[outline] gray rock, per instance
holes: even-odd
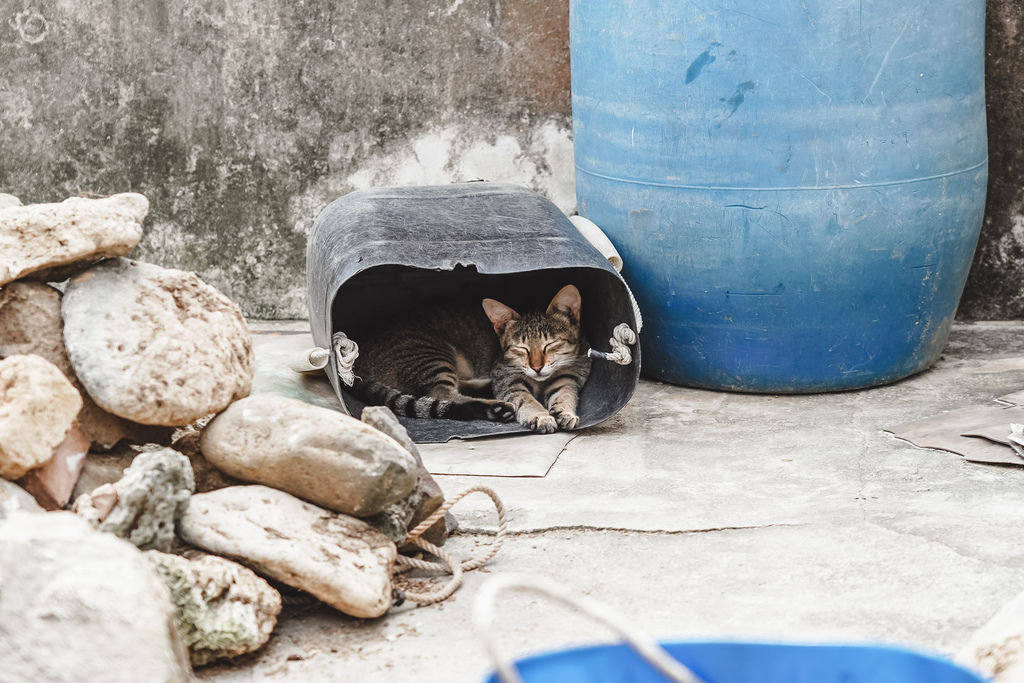
[[[104,448],[110,448],[126,436],[138,433],[137,426],[99,408],[78,382],[65,351],[61,310],[61,291],[42,283],[29,281],[16,281],[0,289],[0,357],[18,354],[33,354],[43,357],[60,369],[82,395],[83,405],[78,417],[82,432],[88,440]]]
[[[126,254],[138,244],[142,234],[142,222],[148,212],[149,202],[142,194],[123,193],[100,199],[73,197],[59,203],[0,207],[0,285],[39,271]]]
[[[80,683],[85,681],[179,683],[191,680],[187,653],[178,635],[169,591],[137,549],[120,539],[93,531],[87,523],[68,512],[40,514],[15,513],[0,523],[0,576],[4,582],[0,595],[0,681],[45,681],[49,683]]]
[[[192,273],[121,259],[103,262],[76,276],[68,285],[62,305],[65,345],[75,372],[88,393],[101,408],[126,419],[145,424],[175,426],[186,425],[203,416],[216,412],[250,392],[254,366],[251,336],[237,306]]]
[[[120,480],[138,453],[129,446],[123,443],[108,452],[90,452],[87,456],[78,480],[72,494],[72,501],[76,500],[83,495],[91,492],[103,484],[112,484]]]
[[[265,644],[274,628],[282,606],[281,595],[265,581],[250,570],[232,561],[200,553],[191,553],[186,557],[150,550],[145,555],[169,588],[175,605],[176,621],[180,635],[188,648],[192,665],[201,666],[219,659],[231,658],[257,650]]]
[[[409,494],[416,484],[417,463],[413,457],[393,439],[351,417],[294,399],[268,394],[258,394],[237,402],[215,418],[204,430],[200,443],[203,454],[212,464],[233,477],[274,487],[333,510],[360,517],[375,514]]]
[[[82,406],[82,400],[79,394],[59,369],[47,360],[35,355],[16,355],[0,360],[0,478],[17,479],[33,468],[43,465],[51,459],[56,449],[63,441]]]
[[[39,506],[34,497],[17,484],[0,478],[0,523],[8,516],[18,512],[44,512],[43,508]]]
[[[114,484],[104,484],[90,493],[82,495],[75,502],[72,510],[100,530],[112,533],[143,549],[171,550],[174,540],[175,523],[185,513],[195,486],[190,463],[186,457],[169,447],[158,450],[140,453],[125,472],[124,477]]]
[[[364,407],[361,417],[362,421],[394,439],[414,457],[417,463],[417,479],[414,489],[403,499],[389,506],[379,513],[366,520],[398,544],[402,544],[410,531],[443,504],[444,498],[442,490],[424,466],[418,449],[406,430],[391,411],[381,406]],[[443,545],[449,536],[445,518],[441,518],[423,534],[421,538],[438,546]],[[416,549],[414,545],[409,550]]]
[[[238,486],[195,495],[179,524],[179,533],[186,542],[210,552],[240,560],[262,574],[309,593],[346,614],[362,618],[379,617],[392,605],[392,569],[397,552],[394,544],[379,532],[361,520],[319,508],[281,491],[263,486]]]

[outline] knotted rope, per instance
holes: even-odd
[[[348,338],[344,333],[339,331],[332,334],[332,346],[339,379],[347,386],[351,386],[355,383],[354,365],[359,354],[358,346],[355,341]]]
[[[409,543],[438,558],[441,562],[435,562],[399,555],[396,559],[395,575],[414,569],[446,573],[452,577],[446,585],[440,589],[421,593],[405,591],[401,597],[420,604],[432,604],[447,599],[461,586],[463,573],[482,567],[494,557],[500,550],[507,534],[507,520],[506,509],[495,491],[489,487],[478,485],[465,490],[445,502],[428,517],[409,532],[403,544]],[[478,558],[459,561],[440,548],[420,537],[428,530],[456,504],[471,493],[482,492],[490,497],[496,508],[498,519],[498,529],[494,540],[484,554]]]
[[[629,365],[632,361],[632,355],[629,346],[635,344],[637,340],[637,334],[625,323],[621,323],[614,328],[613,332],[613,336],[609,339],[609,343],[612,348],[612,352],[608,353],[595,350],[591,348],[588,352],[588,356],[614,362],[621,365]]]

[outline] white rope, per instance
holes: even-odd
[[[606,625],[628,643],[638,655],[670,681],[678,683],[703,683],[700,679],[667,652],[650,636],[632,626],[620,615],[601,603],[571,592],[564,586],[543,577],[523,574],[504,574],[489,578],[479,591],[473,606],[473,616],[477,632],[483,643],[502,683],[522,683],[522,679],[513,663],[507,659],[497,649],[497,639],[493,631],[498,594],[511,590],[534,592],[557,601]]]
[[[628,294],[634,314],[636,323],[636,329],[637,333],[641,332],[643,327],[643,321],[639,306],[631,290],[626,282],[620,275],[620,279]]]
[[[608,353],[597,351],[591,348],[588,352],[588,355],[593,358],[597,358],[614,362],[621,365],[629,365],[632,361],[632,355],[629,347],[637,342],[637,334],[625,323],[621,323],[614,328],[612,337],[609,339],[609,343],[612,348],[612,352]]]
[[[442,601],[451,596],[462,585],[462,573],[480,568],[492,559],[500,550],[507,534],[507,511],[494,489],[481,485],[477,485],[463,491],[445,502],[430,515],[409,532],[402,545],[410,543],[438,558],[441,562],[434,562],[400,555],[396,558],[395,575],[413,569],[446,573],[452,577],[446,585],[436,591],[418,592],[403,591],[403,597],[419,604],[430,604]],[[497,512],[498,526],[495,538],[486,552],[478,557],[460,561],[454,558],[436,546],[424,540],[421,536],[443,517],[446,512],[468,495],[476,492],[483,493],[491,498]]]
[[[332,336],[332,345],[338,377],[347,386],[351,386],[355,383],[354,365],[359,353],[358,345],[354,341],[350,339],[342,332],[335,332]]]

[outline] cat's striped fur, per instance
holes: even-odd
[[[428,418],[515,420],[541,433],[577,427],[576,405],[578,393],[589,373],[590,363],[579,327],[580,301],[579,291],[571,284],[558,292],[546,311],[520,314],[492,299],[482,300],[483,310],[478,307],[444,307],[425,312],[398,323],[384,327],[361,343],[361,354],[355,365],[357,380],[351,391],[368,404],[385,405],[399,415]]]

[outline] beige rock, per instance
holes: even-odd
[[[62,303],[65,345],[73,367],[85,390],[101,408],[126,419],[145,424],[175,426],[186,425],[205,415],[216,412],[250,392],[254,368],[251,336],[238,306],[191,273],[123,259],[103,262],[76,276],[69,284]]]
[[[176,608],[176,620],[181,637],[188,648],[192,665],[201,666],[219,659],[231,658],[258,650],[268,641],[282,607],[281,595],[264,580],[240,564],[215,556],[192,552],[186,557],[150,550],[145,555],[169,588]]]
[[[0,288],[0,356],[35,354],[52,363],[67,375],[73,375],[64,347],[63,336],[63,323],[61,317],[61,294],[59,290],[40,282],[17,281]]]
[[[18,479],[31,469],[44,464],[51,459],[56,449],[63,441],[83,404],[80,395],[56,366],[40,357],[32,355],[14,355],[0,361],[0,476],[9,479]]]
[[[0,209],[3,209],[18,206],[22,206],[22,203],[19,198],[13,195],[5,193],[0,193]]]
[[[26,513],[31,512],[44,513],[43,508],[39,506],[34,497],[17,484],[0,478],[0,522],[6,517],[17,512]]]
[[[379,617],[392,605],[392,569],[397,552],[394,544],[364,521],[319,508],[281,491],[263,486],[240,486],[194,495],[187,511],[179,523],[179,533],[186,542],[213,553],[237,559],[265,575],[309,593],[346,614],[362,618]]]
[[[142,222],[148,212],[149,201],[141,194],[123,193],[100,199],[73,197],[59,203],[0,207],[0,285],[37,271],[126,254],[138,244],[142,233]]]
[[[200,441],[202,452],[212,464],[233,477],[274,487],[336,511],[360,517],[374,514],[409,494],[416,484],[417,464],[413,456],[391,438],[351,417],[294,399],[268,394],[258,394],[234,403],[207,426]]]
[[[61,312],[61,292],[40,282],[16,281],[0,289],[0,357],[19,354],[33,354],[41,356],[59,368],[82,395],[83,403],[78,419],[85,437],[103,448],[110,448],[127,436],[136,436],[142,431],[139,427],[98,407],[84,390],[75,375],[65,350]]]
[[[91,443],[84,437],[77,425],[73,425],[63,441],[57,448],[52,458],[45,464],[29,471],[20,480],[21,485],[47,510],[60,510],[68,503],[81,471]]]
[[[0,575],[3,579],[0,604],[0,681],[45,681],[49,683],[80,683],[88,680],[109,683],[184,683],[191,679],[188,655],[178,635],[169,591],[138,549],[112,535],[93,531],[88,524],[70,513],[56,512],[44,514],[15,513],[0,522]]]

